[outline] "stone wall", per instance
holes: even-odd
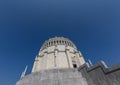
[[[96,64],[97,65],[89,66],[89,64],[85,64],[81,66],[80,66],[78,70],[81,72],[83,77],[85,77],[88,83],[88,85],[120,85],[120,64],[117,65],[112,67],[107,67],[107,65],[102,61]]]
[[[48,47],[45,49],[39,52],[39,54],[36,58],[33,66],[32,72],[37,72],[43,70],[47,70],[57,68],[57,69],[66,68],[73,68],[73,64],[76,64],[78,66],[83,65],[85,62],[83,57],[81,53],[74,48],[69,46],[62,45],[58,45],[56,46],[52,46]]]
[[[17,82],[16,85],[120,85],[120,64],[117,65],[112,67],[107,67],[105,63],[102,61],[98,63],[92,66],[91,66],[88,64],[87,63],[81,66],[77,69],[57,69],[45,70],[37,72],[27,75]]]
[[[80,51],[78,51],[76,47],[73,42],[65,38],[61,37],[54,37],[56,38],[52,38],[48,40],[44,43],[35,59],[34,66],[33,64],[32,72],[38,72],[42,70],[47,70],[57,68],[57,69],[66,68],[72,68],[77,67],[84,64],[85,62],[83,57]]]
[[[48,70],[44,71],[36,72],[26,76],[19,81],[18,81],[16,85],[88,85],[85,78],[83,78],[80,72],[79,73],[77,69],[51,69],[53,70]]]

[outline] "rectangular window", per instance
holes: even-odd
[[[77,65],[75,64],[73,64],[73,68],[77,68]]]

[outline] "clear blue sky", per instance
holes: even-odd
[[[28,64],[28,71],[26,72],[30,73],[34,60],[34,59],[38,52],[43,42],[47,39],[56,36],[63,36],[68,38],[73,41],[84,56],[85,60],[91,59],[92,63],[94,64],[100,61],[100,60],[104,60],[108,66],[111,66],[120,62],[120,0],[3,0],[5,1],[0,1],[0,85],[15,85],[16,80],[19,80],[21,73],[24,69],[26,64],[27,66]]]

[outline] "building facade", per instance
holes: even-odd
[[[52,38],[46,41],[41,48],[35,60],[34,65],[32,71],[32,72],[36,72],[38,71],[52,69],[57,68],[55,69],[66,68],[75,68],[79,67],[79,66],[84,64],[85,62],[82,55],[77,49],[76,47],[69,39],[61,37],[54,37],[56,38]]]
[[[66,38],[62,37],[54,37],[56,38],[51,38],[44,43],[41,48],[38,54],[35,59],[31,74],[27,75],[25,75],[26,68],[22,75],[20,80],[15,84],[18,85],[120,85],[120,64],[117,65],[113,67],[107,67],[107,65],[102,61],[94,65],[91,65],[91,63],[86,63],[83,57],[83,56],[80,51],[77,50],[77,48],[73,42]]]

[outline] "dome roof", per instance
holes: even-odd
[[[47,47],[59,45],[72,46],[70,47],[76,48],[76,47],[73,42],[66,38],[62,37],[53,37],[55,38],[51,38],[44,42],[44,43],[41,48],[41,50],[45,49]]]

